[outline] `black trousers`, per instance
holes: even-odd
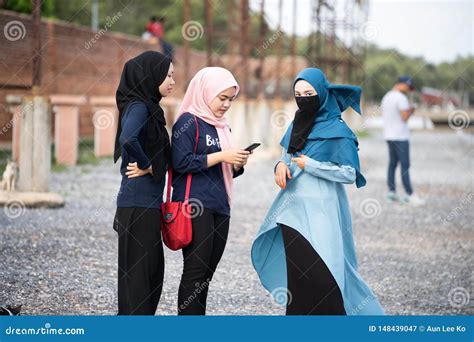
[[[114,228],[118,233],[118,315],[154,315],[161,295],[164,275],[164,255],[161,235],[160,218],[160,210],[155,208],[117,208],[114,224]]]
[[[215,271],[224,251],[227,239],[230,221],[230,217],[225,215],[219,214],[207,209],[203,209],[202,214],[192,219],[192,227],[193,231],[192,242],[188,246],[183,249],[184,266],[178,293],[178,315],[205,315],[208,290],[211,281]]]
[[[306,239],[296,230],[283,224],[281,227],[284,241],[286,255],[288,290],[288,299],[286,311],[286,315],[346,315],[340,290],[330,271],[324,262]]]

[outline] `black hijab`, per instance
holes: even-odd
[[[136,100],[140,101],[146,104],[149,114],[147,120],[147,136],[145,146],[145,152],[152,164],[154,178],[158,183],[164,177],[170,161],[170,139],[165,126],[166,122],[164,112],[159,103],[162,97],[158,88],[161,83],[166,79],[171,61],[169,58],[158,52],[154,51],[146,51],[125,63],[118,88],[116,92],[116,101],[119,112],[118,127],[115,141],[114,162],[117,162],[122,153],[122,149],[119,140],[122,129],[121,122],[122,117],[129,103]]]

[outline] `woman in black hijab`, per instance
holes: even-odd
[[[164,272],[164,259],[160,223],[160,210],[165,182],[165,175],[170,159],[170,143],[163,110],[160,106],[160,100],[170,94],[175,83],[173,79],[173,66],[170,59],[155,51],[147,51],[126,62],[121,77],[120,83],[116,93],[116,100],[119,113],[118,127],[115,144],[114,162],[122,158],[121,168],[122,180],[117,199],[117,210],[114,222],[114,228],[119,234],[118,287],[118,315],[154,315],[161,295]]]

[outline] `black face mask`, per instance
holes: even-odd
[[[299,109],[304,112],[308,114],[318,113],[320,106],[320,100],[319,95],[315,95],[313,96],[301,96],[295,97],[296,102]]]
[[[307,138],[313,127],[315,119],[320,108],[320,100],[318,95],[312,96],[294,97],[299,108],[296,112],[294,120],[288,149],[288,153],[292,154],[302,150],[306,142]]]

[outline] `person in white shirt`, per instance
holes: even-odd
[[[409,170],[410,164],[409,147],[410,133],[408,125],[408,119],[414,114],[414,108],[410,105],[407,95],[409,92],[414,90],[412,78],[406,76],[401,76],[395,85],[383,98],[381,104],[381,108],[383,116],[383,135],[388,144],[389,156],[389,160],[387,184],[389,189],[387,199],[390,203],[397,200],[414,205],[420,205],[425,202],[414,194],[410,181]],[[396,196],[395,171],[399,162],[401,166],[401,176],[406,195],[401,197]]]

